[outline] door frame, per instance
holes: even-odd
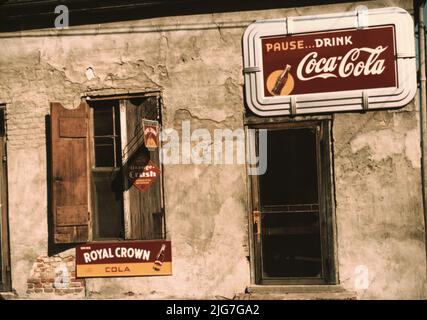
[[[0,283],[0,292],[11,291],[11,277],[10,254],[9,232],[8,217],[8,189],[7,166],[6,121],[6,105],[0,105],[0,110],[3,114],[4,120],[4,132],[3,136],[0,136],[0,157],[1,165],[0,176],[1,190],[0,195],[1,199],[0,222],[0,242],[2,258],[0,259],[2,276]]]
[[[283,117],[269,118],[249,117],[245,119],[245,123],[248,146],[247,150],[248,154],[248,159],[253,159],[258,151],[258,138],[253,129],[278,129],[276,130],[318,126],[320,132],[316,135],[321,140],[317,143],[318,153],[318,158],[324,161],[318,161],[319,179],[319,190],[325,190],[319,193],[320,199],[319,199],[321,214],[324,218],[320,219],[322,231],[326,232],[326,236],[322,236],[321,242],[322,248],[322,255],[326,253],[325,259],[322,258],[323,269],[327,273],[321,278],[297,278],[263,279],[262,274],[261,235],[257,235],[258,231],[255,222],[256,216],[260,216],[259,185],[258,177],[253,175],[247,175],[248,181],[248,203],[249,211],[248,216],[251,275],[251,284],[266,285],[321,284],[326,285],[337,284],[339,279],[338,270],[338,261],[336,251],[336,227],[335,212],[333,163],[332,150],[332,116],[321,116],[319,117],[303,117],[291,118]],[[259,230],[263,230],[260,226]]]

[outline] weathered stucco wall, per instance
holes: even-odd
[[[7,102],[10,239],[11,246],[13,287],[21,298],[27,296],[27,281],[38,256],[47,256],[48,246],[45,117],[49,112],[49,102],[57,101],[70,108],[76,107],[85,92],[110,92],[141,91],[159,88],[164,92],[163,123],[165,127],[179,127],[181,120],[191,120],[191,128],[227,128],[234,129],[243,127],[243,88],[241,38],[246,26],[253,20],[353,10],[356,4],[344,4],[288,9],[166,18],[79,28],[66,31],[36,31],[32,37],[18,34],[0,35],[2,50],[0,57],[0,102]],[[345,288],[353,291],[357,277],[356,266],[361,265],[368,267],[370,287],[357,291],[360,298],[426,298],[426,269],[421,189],[418,106],[411,105],[399,111],[336,115],[333,124],[338,256],[340,280]],[[243,291],[250,283],[248,238],[246,173],[243,165],[165,165],[165,190],[167,234],[173,245],[173,277],[155,278],[87,279],[85,296],[91,298],[160,298],[177,297],[184,298],[231,297]],[[400,6],[411,12],[411,1],[377,1],[364,3],[369,7]],[[71,249],[60,254],[64,258],[73,253]],[[31,293],[28,297],[39,297]]]
[[[365,271],[370,286],[365,290],[361,289],[359,293],[364,298],[401,298],[414,299],[425,297],[426,287],[425,269],[424,224],[422,212],[418,116],[410,106],[398,112],[377,112],[361,115],[336,115],[334,125],[335,153],[335,171],[339,261],[341,281],[347,286],[353,286]]]

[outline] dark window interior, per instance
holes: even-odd
[[[120,116],[118,103],[107,101],[101,104],[97,103],[97,107],[94,108],[94,134],[95,156],[95,167],[120,167],[121,163],[120,128]]]
[[[317,203],[317,171],[316,148],[316,138],[314,129],[310,128],[306,129],[272,130],[268,131],[268,168],[266,173],[260,177],[260,198],[262,206],[283,205]]]
[[[2,213],[0,210],[0,288],[1,290],[1,285],[3,282],[3,268],[2,270],[3,264],[3,260],[2,243],[1,243],[3,239],[2,228]],[[5,108],[0,106],[0,139],[2,140],[5,136]],[[0,142],[3,143],[3,141]]]
[[[5,125],[5,108],[0,106],[0,137],[4,137],[5,135],[6,128]]]
[[[261,242],[262,252],[262,269],[264,278],[295,277],[322,277],[321,236],[320,238],[318,187],[318,159],[316,143],[316,127],[307,128],[272,130],[268,130],[268,163],[267,172],[260,177],[260,192],[262,236]]]
[[[121,170],[122,163],[121,151],[120,118],[119,101],[98,101],[91,104],[93,111],[93,121],[94,153],[95,163],[92,169],[94,213],[94,239],[120,239],[124,238],[123,193],[123,184]]]

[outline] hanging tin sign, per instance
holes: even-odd
[[[131,184],[140,191],[143,192],[147,191],[156,181],[160,176],[161,171],[160,170],[153,161],[149,160],[148,164],[145,164],[146,159],[144,157],[140,157],[135,159],[129,167],[128,173],[128,177]]]
[[[144,118],[143,123],[144,142],[147,149],[151,151],[157,149],[159,145],[159,125],[158,121],[147,120],[145,119]]]

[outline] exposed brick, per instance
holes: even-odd
[[[35,289],[34,292],[37,293],[42,293],[43,291],[43,289]]]
[[[41,278],[41,273],[39,271],[35,270],[34,271],[32,275],[32,279],[37,279]]]
[[[31,278],[27,280],[27,283],[32,283],[34,284],[41,283],[41,279],[37,278]]]
[[[61,295],[65,294],[64,293],[63,289],[55,289],[54,293],[55,291],[55,294]]]
[[[29,289],[33,289],[34,288],[34,284],[32,283],[27,283],[27,288]]]
[[[26,291],[27,294],[31,294],[35,292],[34,291],[33,289],[30,289]]]
[[[43,286],[43,284],[41,283],[38,283],[34,284],[34,287],[37,288],[42,288]]]
[[[53,288],[53,284],[51,283],[45,283],[44,285],[43,283],[43,288]]]
[[[69,293],[74,293],[74,289],[72,288],[66,288],[68,289],[64,289],[64,292],[68,294]]]
[[[83,288],[75,288],[74,291],[75,293],[79,293],[83,291],[85,289]]]
[[[80,282],[71,282],[70,285],[70,287],[81,287],[82,285],[82,283]]]
[[[42,283],[50,283],[54,282],[54,278],[50,277],[42,277],[41,280]]]
[[[54,291],[54,289],[52,288],[45,288],[44,291],[46,293],[53,293]]]

